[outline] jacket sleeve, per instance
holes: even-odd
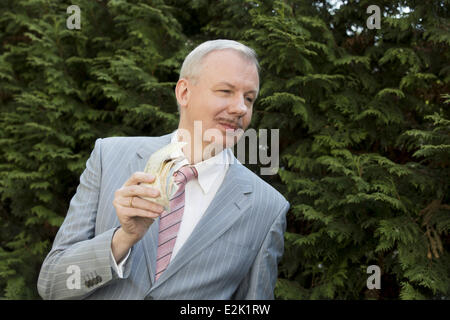
[[[92,152],[86,164],[86,168],[80,178],[80,183],[74,196],[71,201],[66,217],[56,236],[51,250],[44,261],[40,271],[37,285],[40,296],[44,299],[80,299],[87,296],[97,289],[118,278],[117,274],[113,269],[113,262],[111,256],[111,243],[113,235],[117,228],[112,228],[101,234],[95,235],[95,227],[102,174],[101,157],[101,150],[102,140],[98,139]],[[124,272],[124,277],[128,277],[130,267],[126,266]]]
[[[290,206],[289,202],[286,201],[284,205],[279,212],[265,238],[261,247],[249,272],[239,286],[232,299],[243,300],[261,300],[274,299],[274,291],[278,273],[278,264],[284,252],[284,233],[286,229],[286,214]]]

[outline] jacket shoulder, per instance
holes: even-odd
[[[156,146],[161,146],[165,144],[170,142],[170,134],[165,135],[153,137],[147,136],[123,137],[113,137],[101,138],[97,139],[96,143],[96,147],[99,147],[101,150],[101,154],[108,157],[111,153],[115,154],[120,153],[125,153],[129,154],[134,153],[142,149],[152,149]]]
[[[105,149],[110,148],[126,147],[132,145],[140,145],[145,143],[154,141],[160,137],[157,137],[135,136],[137,137],[112,137],[100,138],[96,141],[98,141],[101,143],[101,147]]]

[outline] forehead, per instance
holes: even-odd
[[[259,89],[259,79],[257,67],[251,60],[244,57],[234,50],[218,50],[210,53],[203,59],[199,76],[200,80],[205,82],[211,85],[212,84],[225,81],[235,85],[239,85],[249,87],[253,87],[252,89]]]

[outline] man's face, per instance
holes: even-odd
[[[217,129],[223,134],[224,142],[228,129],[241,129],[245,131],[251,122],[253,104],[259,90],[259,79],[256,64],[244,58],[238,53],[232,50],[211,51],[204,59],[197,77],[186,81],[186,95],[180,104],[183,109],[181,117],[181,124],[192,132],[194,121],[201,121],[203,134],[207,129]],[[208,142],[206,138],[204,144]]]

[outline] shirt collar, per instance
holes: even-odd
[[[230,158],[232,153],[230,149],[226,148],[216,155],[206,160],[199,162],[194,165],[198,173],[198,181],[205,195],[210,191],[213,184],[216,182],[220,175],[226,173],[227,169],[228,169],[231,158]],[[171,143],[178,141],[178,129],[172,133],[171,139]],[[180,163],[180,167],[190,162],[186,159]]]

